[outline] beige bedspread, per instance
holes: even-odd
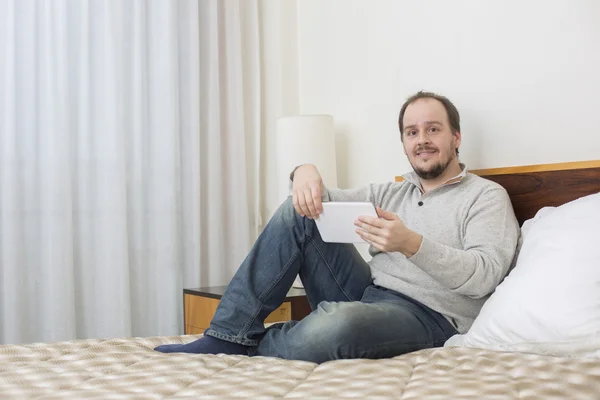
[[[45,344],[15,345],[0,346],[0,398],[75,399],[99,398],[104,399],[136,398],[140,399],[250,397],[254,398],[375,397],[406,399],[596,399],[600,398],[600,359],[573,359],[486,351],[466,348],[447,348],[426,350],[385,360],[343,360],[320,364],[271,358],[216,355],[162,354],[151,349],[159,344],[188,342],[196,337],[190,335],[174,337],[86,340]]]

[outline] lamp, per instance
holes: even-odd
[[[282,203],[290,194],[289,187],[289,176],[293,169],[302,164],[315,164],[326,186],[337,187],[337,178],[334,121],[331,115],[300,115],[279,118],[277,122],[277,162],[279,186],[279,195]],[[294,283],[293,287],[303,287],[298,276]]]

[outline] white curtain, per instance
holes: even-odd
[[[182,288],[226,284],[253,242],[259,221],[260,78],[258,13],[255,1],[236,0],[124,1],[82,0],[0,0],[0,344],[96,337],[144,336],[179,334],[183,331]]]

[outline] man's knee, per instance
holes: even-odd
[[[367,319],[368,315],[365,312],[365,304],[358,302],[330,302],[324,301],[318,304],[317,310],[318,314],[321,314],[326,325],[329,327],[330,335],[334,336],[334,339],[341,339],[351,337],[353,332],[365,328],[368,323]]]
[[[290,226],[294,225],[304,227],[302,228],[311,230],[316,226],[314,220],[302,216],[298,214],[294,206],[292,196],[288,196],[283,202],[278,209],[276,213],[273,218],[277,219],[284,222],[286,226]]]
[[[277,212],[282,214],[283,216],[290,217],[296,217],[296,212],[293,203],[292,196],[288,196],[281,204],[278,209]]]
[[[318,306],[316,312],[303,328],[301,338],[289,344],[287,358],[292,359],[310,361],[319,363],[334,359],[351,358],[353,342],[359,337],[358,333],[364,329],[364,320],[361,316],[360,307],[361,303],[353,302],[332,302],[322,301]]]

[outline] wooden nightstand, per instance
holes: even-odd
[[[219,286],[217,287],[209,287],[189,289],[184,289],[184,330],[185,334],[202,334],[209,326],[226,286]],[[300,320],[310,313],[311,309],[304,290],[303,289],[291,288],[281,306],[273,311],[266,319],[265,323],[281,322],[291,320]]]

